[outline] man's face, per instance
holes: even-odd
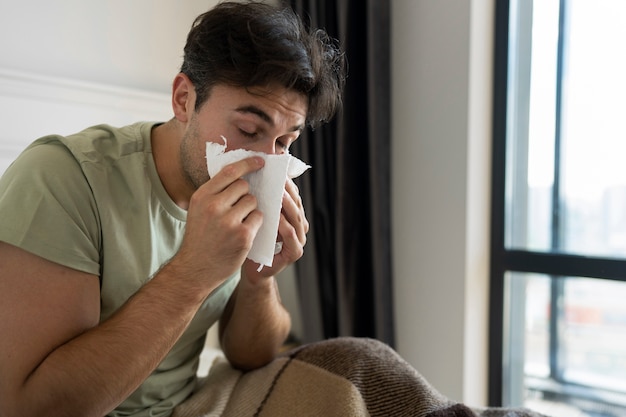
[[[227,150],[243,149],[271,154],[281,154],[286,152],[291,144],[298,138],[305,124],[307,107],[306,97],[298,92],[281,87],[253,87],[248,89],[223,85],[218,85],[213,87],[208,98],[198,111],[193,113],[181,142],[181,160],[185,174],[197,188],[209,179],[206,166],[205,153],[206,142],[224,143],[221,137],[225,137],[227,141]]]

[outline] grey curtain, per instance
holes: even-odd
[[[311,227],[304,256],[296,265],[304,329],[304,343],[339,336],[354,336],[375,338],[394,346],[392,294],[390,180],[390,0],[291,0],[291,6],[311,26],[323,28],[340,41],[346,51],[348,70],[343,110],[331,123],[305,133],[303,138],[294,144],[293,153],[312,165],[313,169],[298,179]]]

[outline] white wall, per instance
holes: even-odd
[[[484,404],[486,400],[487,286],[490,112],[491,37],[493,0],[391,0],[392,7],[393,207],[395,309],[399,352],[447,396],[473,404]],[[0,54],[0,76],[34,74],[49,76],[92,84],[129,88],[142,97],[169,94],[171,81],[180,66],[185,36],[194,17],[208,8],[218,0],[110,0],[98,2],[79,0],[31,0],[23,2],[0,0],[0,38],[3,44]],[[12,109],[30,123],[38,124],[38,115],[29,108]],[[287,285],[282,296],[295,313],[294,287]],[[164,104],[166,114],[170,113],[169,102]]]
[[[435,387],[451,398],[476,405],[486,404],[487,374],[488,241],[490,156],[491,41],[493,0],[392,0],[392,74],[393,202],[394,288],[398,351],[422,373]]]
[[[41,0],[0,0],[0,37],[2,44],[0,59],[0,68],[30,72],[59,77],[169,93],[172,80],[182,62],[182,51],[187,33],[195,17],[217,2],[217,0],[132,0],[110,0],[102,1],[66,0],[51,1]]]

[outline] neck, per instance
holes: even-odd
[[[184,176],[180,160],[180,144],[182,136],[182,131],[177,120],[173,119],[157,127],[152,130],[151,138],[152,150],[157,172],[162,183],[166,191],[172,200],[180,207],[184,209],[188,208],[190,198],[194,188]]]

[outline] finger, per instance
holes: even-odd
[[[292,179],[288,179],[285,185],[285,189],[290,196],[291,196],[298,207],[302,207],[302,201],[298,187]]]
[[[287,212],[289,218],[292,219],[303,226],[303,230],[305,234],[309,232],[309,223],[307,219],[305,214],[304,207],[298,188],[293,180],[289,179],[286,184],[285,189],[288,195],[292,200],[297,210],[295,217],[291,215]],[[284,203],[288,207],[290,206],[289,199],[285,200],[284,196]]]
[[[248,213],[248,215],[243,219],[243,223],[250,227],[254,230],[254,235],[256,235],[261,226],[263,222],[263,215],[261,211],[255,209]]]
[[[222,196],[222,201],[226,208],[234,207],[236,205],[245,197],[253,197],[253,199],[247,198],[244,202],[248,202],[253,203],[252,209],[256,208],[258,203],[256,199],[253,195],[249,193],[250,189],[249,183],[245,180],[240,178],[235,181],[231,184],[225,189],[221,192]],[[244,204],[244,208],[248,206],[247,204]]]
[[[301,257],[303,253],[303,248],[306,242],[306,236],[304,233],[301,238],[297,232],[295,227],[289,222],[283,213],[281,213],[278,232],[283,243],[282,250],[279,254],[286,256],[290,262],[293,262]]]
[[[226,188],[219,191],[214,187],[209,184],[212,180],[200,187],[191,197],[189,208],[190,214],[197,212],[201,216],[208,216],[214,218],[220,216],[229,211],[243,198],[249,194],[249,184],[244,179],[238,179]],[[241,208],[243,209],[247,207],[248,212],[256,208],[256,198],[249,202],[247,198]],[[239,218],[243,218],[247,213],[242,213]],[[247,200],[249,204],[244,204]]]
[[[292,226],[296,234],[298,240],[303,243],[306,241],[306,234],[309,229],[309,224],[306,218],[299,195],[297,201],[286,191],[283,196],[282,207],[282,214],[287,222]]]
[[[264,166],[265,162],[263,158],[256,156],[253,157],[245,158],[239,161],[226,165],[209,181],[210,185],[216,189],[216,192],[220,192],[245,175],[258,170]]]
[[[228,212],[233,220],[236,222],[244,222],[251,213],[257,209],[257,201],[256,197],[250,194],[246,194],[242,196],[228,208]]]

